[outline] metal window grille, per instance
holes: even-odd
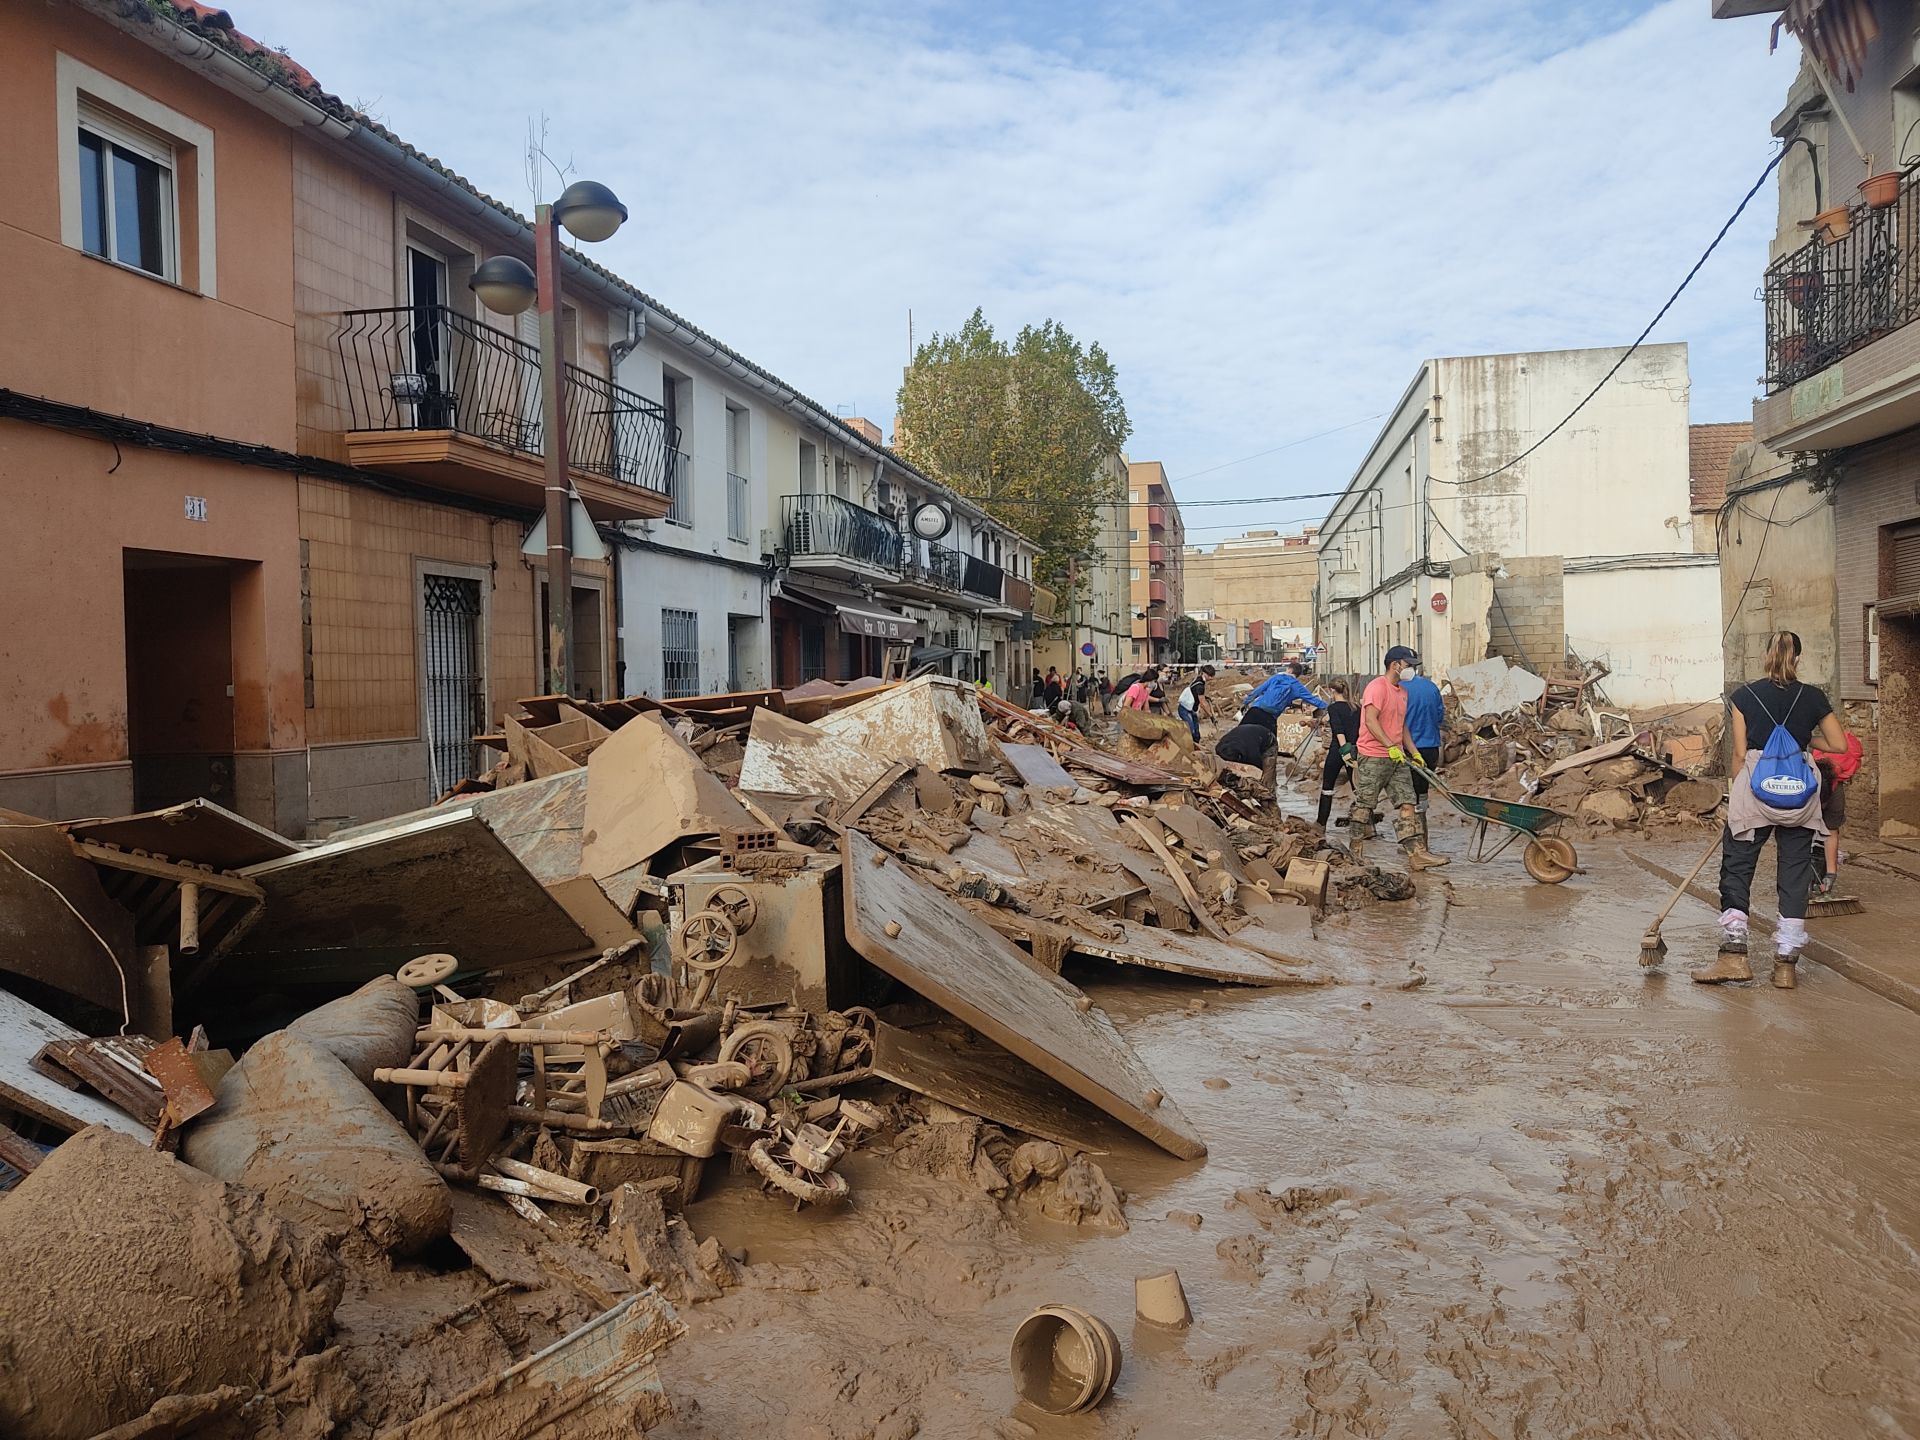
[[[728,473],[728,536],[730,540],[743,541],[749,539],[748,522],[749,482],[746,476]]]
[[[700,693],[699,670],[698,615],[693,611],[662,609],[661,614],[662,624],[663,694],[665,698],[677,698]]]
[[[693,481],[694,477],[692,457],[685,452],[675,451],[669,454],[669,484],[670,506],[666,518],[671,523],[689,526],[693,525]]]
[[[826,640],[824,627],[819,625],[803,625],[801,635],[801,682],[824,678],[826,673]]]
[[[477,774],[473,734],[484,725],[484,690],[480,657],[481,589],[476,579],[430,574],[423,576],[423,690],[428,746],[430,799],[436,800],[456,783]]]

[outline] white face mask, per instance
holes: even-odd
[[[1403,666],[1401,673],[1401,679],[1404,680],[1416,676],[1419,672],[1419,667],[1414,665],[1409,664]]]

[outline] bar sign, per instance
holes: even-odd
[[[198,522],[206,522],[208,518],[207,498],[201,496],[187,495],[184,499],[184,518],[189,521]]]

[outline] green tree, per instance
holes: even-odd
[[[1098,343],[1085,346],[1054,320],[1023,328],[1010,344],[997,336],[978,308],[955,334],[935,336],[917,349],[897,397],[897,445],[913,463],[1035,541],[1041,553],[1034,574],[1042,583],[1064,589],[1072,556],[1092,557],[1104,506],[1125,501],[1124,485],[1109,474],[1105,463],[1131,433],[1113,364]]]
[[[1192,664],[1198,662],[1200,646],[1216,644],[1215,637],[1207,625],[1191,615],[1180,615],[1168,627],[1168,645],[1179,663]]]

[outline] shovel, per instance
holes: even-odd
[[[1721,836],[1716,833],[1709,846],[1687,876],[1676,888],[1641,940],[1639,963],[1645,968],[1660,965],[1669,951],[1661,932],[1661,927],[1680,897],[1698,876],[1707,862],[1721,846]]]

